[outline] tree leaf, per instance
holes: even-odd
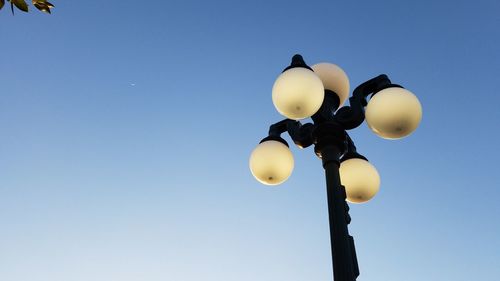
[[[26,2],[24,1],[26,0],[9,0],[11,1],[11,5],[13,4],[20,10],[26,12],[28,12],[28,6]]]
[[[43,12],[49,13],[49,14],[51,13],[50,8],[51,8],[55,7],[49,2],[45,0],[32,0],[33,5],[39,10]]]
[[[2,9],[5,3],[5,1],[4,0],[0,0],[0,11]]]

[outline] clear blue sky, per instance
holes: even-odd
[[[352,87],[383,72],[418,95],[424,110],[422,125],[412,136],[398,142],[379,139],[364,125],[351,133],[359,149],[378,168],[382,181],[380,194],[367,204],[352,206],[350,231],[356,242],[361,273],[358,281],[441,281],[500,280],[500,189],[499,146],[500,2],[496,0],[458,1],[219,1],[53,1],[56,7],[50,16],[34,11],[12,16],[6,7],[0,12],[1,70],[0,104],[0,281],[309,281],[332,280],[324,176],[320,163],[311,150],[292,149],[297,165],[289,181],[274,189],[255,182],[248,169],[248,155],[266,133],[270,124],[281,119],[270,101],[273,82],[295,53],[301,53],[309,64],[325,61],[339,64],[349,75]]]

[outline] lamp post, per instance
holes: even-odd
[[[356,281],[359,271],[353,237],[349,235],[348,228],[351,219],[348,213],[349,207],[346,201],[353,203],[363,203],[371,199],[379,190],[380,178],[376,169],[358,152],[347,131],[360,126],[365,119],[373,132],[384,139],[399,139],[411,134],[419,125],[422,114],[421,106],[416,96],[399,85],[392,84],[387,75],[380,75],[367,81],[356,87],[349,99],[349,106],[340,107],[349,96],[349,80],[344,71],[334,64],[322,63],[309,67],[300,55],[294,55],[291,64],[285,69],[273,85],[272,98],[277,111],[287,118],[270,126],[269,133],[252,152],[249,163],[252,174],[260,182],[267,185],[277,185],[287,180],[294,168],[294,159],[287,142],[280,135],[286,131],[297,146],[303,148],[313,145],[316,154],[321,160],[326,176],[327,196],[334,281]],[[302,124],[299,120],[311,117],[313,122]]]

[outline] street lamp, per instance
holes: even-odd
[[[316,155],[321,159],[326,176],[331,245],[334,276],[334,281],[355,281],[359,273],[353,237],[349,235],[347,227],[351,220],[348,213],[349,207],[346,201],[353,203],[363,203],[373,198],[379,189],[380,177],[374,166],[363,156],[357,152],[354,143],[347,132],[361,125],[366,118],[369,128],[380,137],[387,139],[398,139],[409,135],[417,128],[421,120],[422,112],[420,103],[414,94],[400,86],[392,83],[386,75],[380,75],[357,86],[349,100],[349,106],[340,107],[349,96],[349,80],[344,71],[336,65],[328,63],[321,63],[309,67],[300,55],[294,55],[291,63],[275,81],[272,91],[272,99],[277,111],[287,118],[270,126],[269,133],[252,152],[249,163],[251,172],[258,181],[267,185],[276,185],[286,181],[291,174],[294,166],[294,159],[287,142],[280,135],[286,131],[297,146],[303,148],[313,145]],[[311,117],[312,122],[303,124],[299,120]]]

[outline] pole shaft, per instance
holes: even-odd
[[[348,226],[350,219],[348,212],[348,206],[345,200],[346,198],[345,188],[341,184],[339,170],[339,160],[341,153],[340,149],[335,145],[327,145],[321,149],[322,159],[326,177],[327,193],[328,206],[330,230],[331,247],[333,263],[334,281],[355,281],[359,274],[354,247],[353,239],[348,232]]]

